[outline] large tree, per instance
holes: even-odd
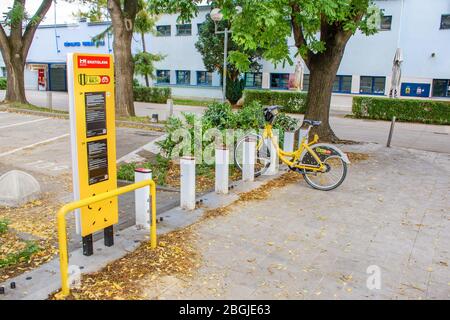
[[[113,44],[115,68],[116,114],[122,116],[135,116],[134,105],[133,86],[134,62],[131,48],[131,44],[133,36],[134,26],[137,12],[139,12],[139,0],[108,0],[107,8],[111,18],[113,35],[114,37]]]
[[[229,19],[234,42],[246,49],[242,52],[235,52],[230,55],[230,59],[241,71],[248,69],[249,63],[248,56],[244,51],[258,49],[263,50],[263,57],[276,64],[281,63],[293,63],[288,41],[293,36],[296,55],[301,55],[310,72],[310,81],[307,102],[306,118],[322,121],[322,125],[313,131],[319,134],[322,140],[329,141],[338,141],[329,123],[329,114],[333,83],[342,59],[347,42],[359,28],[365,36],[377,33],[380,11],[373,5],[372,0],[214,0],[208,2],[217,7],[221,8],[225,19]],[[197,5],[203,2],[199,0],[153,0],[154,6],[158,8],[165,8],[173,12],[181,12],[181,19],[191,18],[198,12]],[[236,5],[241,6],[242,10],[237,10]]]
[[[333,84],[344,53],[347,42],[358,29],[364,34],[369,35],[377,32],[380,12],[373,4],[371,0],[270,0],[260,1],[246,0],[242,2],[243,9],[241,13],[236,12],[235,1],[230,0],[219,1],[224,10],[224,14],[232,20],[233,39],[238,43],[248,49],[260,48],[264,49],[264,57],[274,63],[285,62],[292,63],[288,40],[293,36],[294,44],[297,52],[304,60],[310,72],[309,87],[305,118],[322,121],[321,125],[314,131],[325,141],[338,141],[329,123],[329,115]],[[244,66],[247,62],[245,56],[241,55],[241,62],[235,62]]]
[[[35,34],[36,30],[51,6],[53,0],[43,0],[37,10],[32,17],[28,16],[25,8],[26,0],[15,0],[11,8],[5,13],[3,22],[0,25],[0,50],[6,65],[7,75],[7,89],[5,101],[14,102],[27,103],[24,84],[24,70],[27,56]]]

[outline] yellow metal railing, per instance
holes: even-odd
[[[57,217],[59,244],[60,266],[62,295],[65,296],[69,295],[70,291],[70,287],[68,277],[68,251],[67,246],[66,223],[65,217],[68,213],[80,208],[105,200],[148,186],[150,188],[151,202],[151,227],[150,231],[151,247],[152,249],[156,248],[157,243],[156,228],[156,183],[152,180],[145,180],[143,181],[126,186],[110,191],[91,197],[79,200],[65,205],[57,212]]]

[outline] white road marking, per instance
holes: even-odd
[[[37,119],[23,122],[11,124],[3,126],[0,127],[0,129],[8,128],[12,127],[17,126],[28,124],[42,121],[50,119],[51,118],[39,118],[41,119]]]
[[[39,145],[51,142],[65,137],[67,137],[71,134],[66,134],[59,136],[41,141],[33,144],[15,149],[5,152],[0,154],[0,158],[17,152],[27,149],[35,147]]]

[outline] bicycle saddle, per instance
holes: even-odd
[[[314,127],[317,126],[318,126],[323,122],[319,121],[313,120],[304,119],[303,122],[310,125]]]

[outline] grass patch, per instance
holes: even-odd
[[[32,241],[24,241],[19,238],[15,233],[9,232],[8,227],[9,222],[4,219],[0,219],[0,268],[3,268],[15,265],[22,262],[29,262],[33,254],[37,253],[40,249],[36,243]]]
[[[142,168],[151,169],[153,178],[157,184],[162,185],[166,185],[166,180],[169,164],[169,160],[158,154],[155,159],[156,160],[142,163],[133,163],[123,164],[118,167],[117,174],[117,178],[121,180],[134,181],[134,172],[136,168]]]
[[[11,253],[7,254],[5,258],[0,259],[0,268],[8,267],[23,262],[27,262],[31,260],[32,255],[40,251],[40,249],[38,245],[32,241],[26,241],[25,244],[25,248],[22,250],[16,253]]]
[[[133,163],[123,164],[119,166],[117,176],[119,180],[134,181],[134,172],[136,168],[144,168],[152,170],[153,178],[158,185],[163,186],[168,186],[176,188],[180,186],[180,165],[158,154],[155,160],[141,163]],[[215,165],[199,164],[196,167],[196,187],[197,191],[202,192],[210,190],[215,186]],[[235,181],[241,179],[241,172],[233,165],[229,165],[230,180]]]
[[[11,103],[8,105],[12,108],[28,110],[32,111],[47,112],[62,114],[69,114],[67,113],[69,112],[60,110],[45,108],[47,107],[40,107],[35,105],[29,104],[25,104],[14,102],[15,103]]]
[[[0,219],[0,235],[6,233],[8,230],[8,221],[4,219]]]
[[[214,99],[208,100],[204,100],[184,99],[173,99],[174,105],[179,105],[196,106],[200,106],[204,107],[209,106],[209,105],[219,101],[220,100]]]

